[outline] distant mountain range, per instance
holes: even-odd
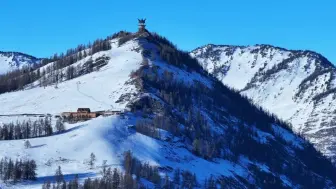
[[[7,73],[8,71],[12,71],[16,69],[31,65],[40,63],[41,59],[34,57],[33,56],[18,52],[4,52],[0,51],[0,74]]]
[[[203,67],[226,85],[233,88],[249,98],[256,104],[273,113],[292,124],[294,131],[301,134],[309,139],[321,152],[336,161],[336,69],[334,65],[324,57],[316,52],[308,51],[294,51],[268,45],[242,46],[212,45],[208,45],[192,50],[191,56],[197,58]]]

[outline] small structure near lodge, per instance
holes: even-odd
[[[77,112],[65,112],[61,113],[61,117],[67,121],[83,121],[98,117],[98,116],[102,115],[102,116],[121,115],[123,115],[123,112],[119,110],[103,111],[101,111],[91,112],[90,108],[79,108],[78,107]]]

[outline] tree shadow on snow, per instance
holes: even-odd
[[[81,124],[83,125],[79,125],[67,130],[66,130],[62,132],[56,133],[53,135],[59,135],[68,133],[82,128],[88,126],[88,124]]]
[[[86,173],[70,174],[64,174],[64,180],[67,182],[72,180],[78,175],[79,180],[81,179],[85,179],[91,177],[95,177],[96,175],[95,173],[89,172],[90,173]],[[51,176],[38,177],[36,181],[26,182],[21,184],[28,185],[32,185],[44,184],[46,182],[51,181],[49,182],[54,183],[55,181],[55,179],[53,175]]]
[[[29,148],[37,148],[41,147],[46,146],[46,144],[43,144],[39,145],[32,146]]]

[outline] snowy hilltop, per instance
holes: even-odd
[[[25,54],[17,52],[1,52],[0,50],[0,74],[4,74],[10,71],[25,67],[31,67],[35,65],[36,64],[40,63],[41,60],[35,57]]]
[[[0,121],[2,125],[0,135],[0,158],[27,159],[36,161],[36,180],[23,181],[13,184],[12,177],[1,174],[11,171],[1,169],[0,176],[8,180],[0,186],[6,188],[41,188],[53,183],[74,185],[78,182],[89,188],[96,188],[100,184],[107,187],[114,186],[121,188],[200,188],[336,188],[336,170],[328,159],[322,155],[307,141],[291,131],[290,127],[273,115],[255,106],[246,98],[225,86],[214,77],[208,74],[188,53],[178,50],[171,42],[157,34],[144,31],[136,33],[121,32],[102,40],[97,41],[91,46],[82,46],[73,51],[46,61],[29,72],[22,72],[24,80],[17,79],[10,84],[4,83],[7,87],[0,95]],[[93,111],[122,110],[123,114],[96,118],[76,123],[68,122],[60,129],[61,119],[57,117],[63,112],[72,111],[86,107]],[[41,117],[31,117],[35,114],[42,115]],[[8,169],[11,163],[4,163]]]

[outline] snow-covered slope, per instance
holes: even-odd
[[[79,124],[67,125],[68,131],[64,133],[50,137],[46,137],[29,140],[33,148],[24,149],[24,140],[8,141],[0,141],[0,150],[1,156],[11,157],[26,158],[37,160],[38,172],[38,180],[35,182],[30,182],[13,186],[2,184],[9,188],[32,188],[40,189],[44,181],[53,180],[53,175],[58,166],[61,166],[66,179],[73,179],[75,174],[79,175],[80,179],[99,176],[100,166],[103,160],[107,160],[109,166],[116,167],[123,170],[123,153],[129,149],[141,161],[150,163],[152,165],[158,165],[164,168],[171,167],[175,169],[188,170],[197,173],[198,179],[203,180],[212,174],[217,175],[234,176],[234,174],[244,176],[247,169],[226,160],[219,160],[216,162],[207,161],[194,155],[184,147],[183,143],[180,138],[175,138],[171,135],[167,135],[165,139],[171,139],[175,140],[173,143],[157,140],[136,132],[127,126],[136,124],[135,117],[132,116],[123,118],[114,116],[106,118],[99,118]],[[97,158],[97,167],[91,170],[88,164],[91,152],[95,154]],[[200,171],[206,166],[207,171]],[[247,166],[249,161],[245,160]]]
[[[208,72],[213,74],[226,85],[238,90],[259,105],[283,119],[291,123],[295,131],[304,135],[322,152],[329,157],[336,158],[334,130],[336,125],[336,68],[325,58],[319,54],[309,51],[292,51],[267,45],[245,46],[227,46],[207,45],[196,49],[190,54],[199,60],[202,65]]]
[[[131,96],[135,91],[135,87],[124,83],[129,80],[130,73],[139,67],[142,60],[141,54],[131,50],[139,46],[135,43],[130,43],[119,48],[113,45],[113,50],[96,53],[92,57],[88,57],[76,63],[76,65],[81,64],[91,58],[96,59],[94,58],[105,56],[110,58],[109,64],[98,71],[58,84],[56,88],[54,85],[45,87],[36,87],[30,90],[25,90],[12,93],[7,93],[0,95],[0,101],[3,107],[0,111],[0,114],[36,113],[47,113],[56,114],[67,111],[74,111],[79,107],[85,106],[90,107],[93,111],[113,109],[124,109],[126,104],[119,104],[115,103],[119,98],[121,94],[129,93]]]
[[[31,65],[40,63],[40,59],[36,58],[32,56],[21,53],[15,52],[1,52],[0,50],[0,74],[3,74],[16,69]]]
[[[159,166],[162,175],[167,174],[172,178],[176,168],[194,173],[198,180],[198,188],[204,187],[204,180],[213,175],[224,188],[247,188],[253,186],[257,188],[306,188],[311,186],[315,188],[336,188],[336,171],[329,161],[325,159],[307,142],[290,131],[284,124],[253,106],[244,98],[224,86],[214,78],[206,74],[196,61],[184,53],[178,51],[164,39],[154,35],[139,38],[135,36],[119,46],[116,39],[111,41],[112,50],[102,51],[77,62],[73,65],[80,65],[90,58],[109,57],[108,64],[100,69],[70,80],[64,81],[55,86],[40,87],[35,83],[23,90],[0,95],[1,114],[36,113],[49,113],[55,115],[65,111],[74,111],[79,107],[87,107],[93,110],[122,109],[126,110],[125,116],[99,117],[86,122],[66,125],[66,132],[48,137],[29,139],[32,148],[24,149],[24,140],[0,141],[0,157],[29,158],[36,160],[38,181],[4,186],[10,188],[40,188],[42,183],[52,177],[59,164],[68,180],[78,173],[80,178],[99,177],[99,165],[105,159],[110,167],[119,167],[122,171],[123,153],[129,149],[140,161]],[[97,156],[97,166],[92,170],[87,164],[91,152]],[[17,118],[0,117],[0,122],[15,122]]]

